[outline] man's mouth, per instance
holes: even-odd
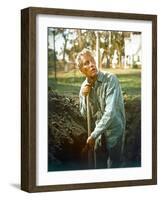
[[[95,67],[93,70],[92,68],[92,72],[96,72],[96,71]]]

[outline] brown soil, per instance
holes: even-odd
[[[50,90],[48,97],[48,111],[49,109],[48,118],[48,149],[49,169],[60,170],[76,169],[80,169],[84,168],[83,163],[84,163],[81,157],[81,152],[85,145],[87,136],[86,126],[86,122],[84,120],[81,116],[79,110],[79,105],[73,99],[66,97],[58,95]]]
[[[60,96],[51,90],[50,90],[48,94],[48,171],[61,170],[66,170],[83,169],[87,168],[87,157],[82,157],[82,151],[85,146],[87,135],[86,121],[81,117],[79,110],[78,98],[71,98],[63,96]],[[126,132],[125,144],[124,157],[124,167],[137,166],[141,165],[140,164],[141,157],[140,153],[141,143],[140,139],[141,137],[140,105],[140,101],[138,100],[129,101],[128,99],[125,99],[126,119],[127,119]]]

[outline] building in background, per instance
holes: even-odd
[[[124,53],[125,51],[125,55],[122,59],[123,64],[124,62],[124,67],[125,69],[132,68],[141,68],[142,59],[141,50],[141,33],[133,32],[131,32],[130,37],[125,37],[124,40],[125,48]]]

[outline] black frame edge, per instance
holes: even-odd
[[[70,9],[55,8],[41,7],[29,7],[26,9],[28,9],[32,12],[36,14],[50,14],[70,16],[91,17],[109,18],[119,19],[119,18],[123,19],[138,20],[152,20],[154,16],[157,16],[153,14],[131,13],[121,12],[98,11],[88,10]]]
[[[154,15],[152,21],[152,97],[153,95],[152,102],[152,136],[153,134],[152,141],[152,175],[153,183],[156,184],[157,184],[157,15]]]
[[[29,68],[28,70],[29,62],[29,9],[24,9],[22,10],[21,11],[21,189],[27,191],[29,191],[29,187],[28,189],[29,183],[29,155],[28,151],[29,147],[29,140],[28,136],[29,128],[29,106],[28,102],[29,94]]]
[[[28,192],[33,192],[36,185],[36,66],[36,51],[36,19],[35,14],[31,12],[31,8],[21,9],[21,189]]]

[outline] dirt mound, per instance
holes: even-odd
[[[133,166],[141,166],[141,103],[140,98],[128,99],[130,98],[124,97],[125,98],[125,102],[126,120],[125,141],[124,156],[125,162],[127,167]]]
[[[49,89],[48,98],[48,171],[67,170],[82,169],[87,168],[87,158],[82,158],[82,150],[85,146],[87,135],[87,131],[86,122],[80,114],[78,101],[79,101],[78,97],[74,99],[69,97],[61,96]],[[140,166],[141,154],[141,121],[140,116],[141,112],[140,99],[132,99],[125,98],[126,122],[126,132],[124,154],[124,167],[136,166]]]
[[[57,95],[54,91],[49,91],[48,96],[48,152],[49,152],[48,156],[49,162],[48,161],[49,167],[48,165],[49,170],[56,170],[81,169],[84,167],[83,161],[81,158],[81,152],[85,145],[87,136],[86,125],[85,120],[81,117],[79,109],[79,105],[73,99],[63,96]]]

